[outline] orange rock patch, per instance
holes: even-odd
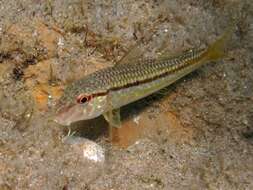
[[[46,110],[48,106],[49,101],[58,99],[61,96],[63,87],[59,86],[52,86],[48,83],[51,79],[51,66],[49,65],[53,64],[54,59],[50,59],[48,60],[42,61],[34,65],[29,66],[25,71],[25,75],[24,76],[26,85],[31,92],[31,93],[34,98],[36,103],[36,107],[41,110]]]
[[[60,97],[62,93],[62,89],[61,87],[46,85],[48,84],[39,84],[41,85],[36,85],[32,90],[32,96],[33,96],[35,100],[36,106],[39,110],[47,110],[48,106],[52,100],[53,101],[54,101]]]
[[[47,110],[49,104],[51,100],[57,100],[61,95],[63,86],[51,86],[49,83],[52,77],[52,70],[51,66],[55,63],[53,58],[57,50],[57,43],[62,34],[50,28],[46,25],[40,20],[36,19],[32,21],[33,24],[29,27],[19,23],[14,24],[8,28],[8,33],[14,36],[17,41],[25,42],[26,46],[30,47],[32,54],[35,50],[31,48],[33,48],[34,42],[37,41],[46,49],[46,55],[45,59],[39,62],[34,65],[30,65],[24,69],[24,81],[27,88],[31,93],[35,101],[35,107],[41,110]]]
[[[181,125],[180,121],[172,112],[160,113],[157,117],[151,119],[147,113],[142,113],[138,116],[138,124],[131,119],[122,123],[122,127],[118,129],[116,128],[111,129],[111,133],[112,143],[120,147],[125,148],[134,143],[140,138],[151,137],[157,134],[157,130],[162,131],[163,135],[169,140],[174,143],[186,143],[191,142],[194,134],[193,128],[187,128]]]

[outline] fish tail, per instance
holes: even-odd
[[[208,61],[212,61],[220,59],[224,57],[225,57],[226,53],[225,54],[226,46],[227,48],[229,42],[232,37],[233,34],[236,27],[236,23],[234,19],[229,26],[227,28],[220,38],[219,38],[212,44],[208,47],[204,57]]]

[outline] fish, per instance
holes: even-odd
[[[127,63],[121,64],[117,64],[114,66],[105,68],[85,76],[79,80],[75,81],[66,87],[62,96],[59,101],[60,106],[56,113],[54,121],[64,126],[68,126],[75,122],[82,120],[88,120],[103,115],[110,127],[121,128],[120,108],[126,105],[148,96],[166,87],[205,64],[216,61],[223,58],[225,55],[225,50],[232,34],[231,26],[212,44],[205,48],[193,48],[185,51],[180,54],[173,56],[163,56],[152,59],[131,60]]]

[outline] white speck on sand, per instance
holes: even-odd
[[[133,120],[138,126],[139,124],[140,116],[135,116]]]
[[[58,40],[57,46],[58,45],[59,47],[63,47],[64,45],[64,40],[61,36]]]

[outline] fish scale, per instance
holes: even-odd
[[[137,60],[136,63],[122,64],[117,65],[113,67],[106,68],[93,73],[76,82],[72,83],[66,90],[66,92],[71,91],[71,93],[80,94],[85,89],[86,94],[92,94],[103,93],[107,92],[111,90],[123,88],[127,86],[131,86],[140,83],[147,82],[156,78],[162,77],[165,75],[178,71],[178,70],[188,66],[190,64],[194,63],[194,60],[201,56],[205,51],[204,49],[192,49],[187,51],[182,55],[169,58],[157,59],[152,59],[142,60],[141,65]],[[65,94],[62,99],[68,98],[68,94]]]

